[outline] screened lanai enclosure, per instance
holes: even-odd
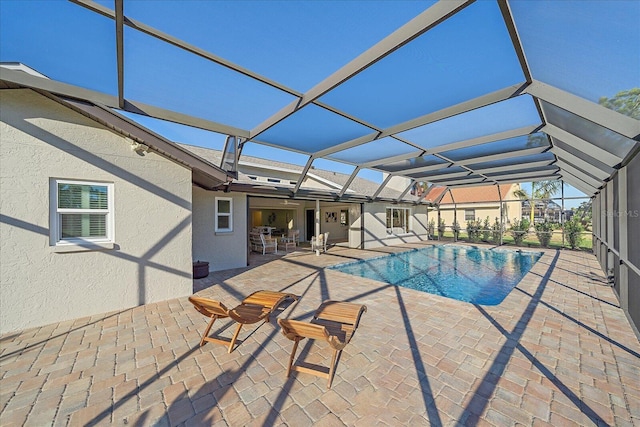
[[[300,177],[290,185],[271,189],[274,195],[288,198],[367,202],[384,200],[384,190],[392,181],[404,183],[401,195],[390,202],[416,204],[435,203],[411,191],[417,184],[452,188],[560,179],[593,200],[593,248],[605,272],[611,275],[621,304],[636,326],[640,326],[640,161],[640,1],[467,1],[459,0],[412,2],[187,2],[104,0],[74,0],[67,2],[2,2],[0,60],[24,63],[39,73],[26,73],[7,66],[1,70],[3,86],[41,89],[65,98],[85,99],[145,124],[152,124],[171,139],[193,137],[200,145],[224,149],[222,166],[233,173],[243,155],[293,159],[304,165]],[[341,189],[326,192],[303,187],[304,177],[313,167],[335,168],[352,176]],[[380,176],[378,189],[366,195],[347,191],[354,178]],[[235,181],[226,189],[234,192]]]

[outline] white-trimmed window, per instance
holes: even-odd
[[[391,208],[386,208],[386,225],[388,234],[402,234],[410,232],[410,215],[411,211],[410,208],[400,208],[395,207]]]
[[[51,226],[51,240],[53,245],[75,244],[88,242],[95,243],[114,243],[114,224],[113,183],[92,182],[52,179],[50,192]]]
[[[233,215],[233,207],[232,198],[216,197],[215,202],[215,232],[233,232],[233,223],[232,219]]]
[[[465,209],[465,221],[474,221],[476,218],[475,209]]]

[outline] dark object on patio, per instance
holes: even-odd
[[[195,309],[207,317],[211,319],[201,339],[200,346],[204,345],[208,341],[228,345],[228,353],[232,352],[236,341],[241,329],[244,324],[252,324],[263,320],[268,323],[270,314],[277,309],[279,305],[287,299],[297,300],[299,297],[293,294],[266,290],[261,290],[253,293],[244,299],[241,304],[232,309],[228,309],[223,303],[211,299],[194,296],[189,297],[189,301],[194,305]],[[229,317],[239,323],[232,339],[208,336],[212,326],[216,319]]]
[[[203,261],[199,261],[199,260],[193,263],[193,278],[196,279],[207,277],[209,273],[209,262]]]
[[[284,335],[294,343],[288,366],[287,377],[289,377],[292,370],[308,373],[328,379],[327,388],[330,388],[340,353],[349,342],[358,326],[361,315],[368,309],[365,305],[327,300],[321,304],[315,313],[311,322],[307,322],[285,319],[277,319]],[[300,362],[294,366],[295,354],[299,343],[303,338],[325,340],[333,350],[333,356],[329,367],[307,364]]]

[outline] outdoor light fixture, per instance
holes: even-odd
[[[136,152],[136,153],[141,155],[144,153],[148,152],[149,148],[147,145],[140,143],[129,138],[125,138],[131,145],[131,150]]]

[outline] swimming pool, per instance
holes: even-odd
[[[543,253],[497,249],[481,249],[472,247],[449,245],[436,245],[371,259],[336,265],[329,268],[346,273],[426,292],[480,305],[499,305],[509,293],[538,260]]]

